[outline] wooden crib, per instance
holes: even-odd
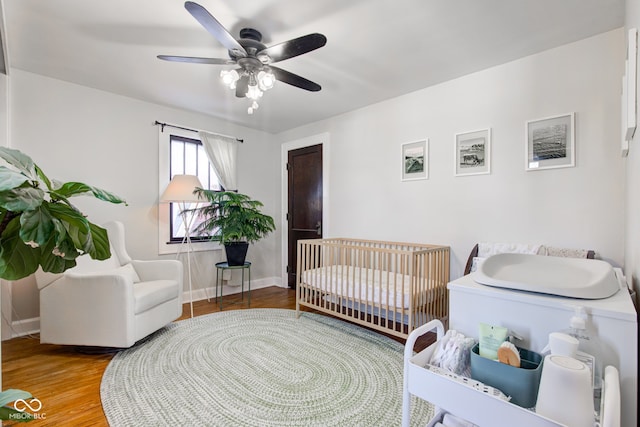
[[[416,328],[435,318],[446,321],[448,314],[449,246],[338,238],[298,240],[297,263],[297,288],[296,309],[299,316],[301,306],[306,307],[392,335],[405,338]]]

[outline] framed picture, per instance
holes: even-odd
[[[528,121],[526,125],[526,171],[544,169],[571,167],[575,166],[575,137],[574,112],[564,115]]]
[[[626,82],[627,105],[625,110],[626,112],[626,125],[623,129],[623,133],[624,137],[627,141],[631,141],[636,130],[637,124],[637,86],[636,82],[637,78],[637,28],[631,28],[628,33],[627,58],[625,70]]]
[[[425,179],[428,179],[428,139],[402,144],[402,181]]]
[[[457,134],[455,136],[455,176],[490,174],[490,155],[491,133],[489,129],[475,131]]]
[[[622,79],[622,85],[621,108],[622,125],[621,140],[621,153],[622,157],[627,157],[629,149],[629,141],[627,138],[627,106],[628,101],[627,88],[627,77],[626,72]],[[625,64],[625,70],[629,69],[628,68],[628,64]]]

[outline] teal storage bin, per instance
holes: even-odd
[[[471,357],[471,378],[498,389],[508,396],[511,396],[511,402],[525,408],[533,408],[536,403],[541,374],[542,370],[543,358],[540,354],[526,349],[518,348],[521,359],[521,367],[517,368],[503,363],[485,358],[479,355],[479,345],[477,344],[472,348]]]

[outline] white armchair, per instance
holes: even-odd
[[[40,343],[124,348],[132,346],[136,342],[180,317],[182,313],[183,268],[181,262],[176,260],[158,260],[144,261],[132,260],[127,253],[124,242],[124,225],[118,221],[102,225],[108,232],[112,255],[108,260],[101,261],[93,260],[87,254],[77,258],[77,266],[61,274],[44,273],[40,269],[35,275],[40,294]]]

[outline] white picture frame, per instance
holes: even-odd
[[[621,156],[627,158],[629,149],[629,142],[627,139],[626,131],[627,129],[627,104],[628,100],[627,89],[627,72],[628,66],[625,62],[625,74],[622,78],[621,112]]]
[[[528,171],[571,167],[575,167],[575,112],[566,114],[527,121],[526,125],[525,150],[525,169]]]
[[[426,139],[402,144],[401,149],[401,181],[422,180],[428,179],[429,165],[429,142],[428,138]]]
[[[491,128],[455,134],[454,149],[454,176],[459,176],[491,174]]]
[[[626,125],[623,131],[624,139],[630,142],[633,137],[637,126],[637,29],[633,28],[628,31],[626,73],[626,98],[627,102],[626,109],[626,114],[622,117],[626,116]],[[623,90],[625,89],[623,85]]]

